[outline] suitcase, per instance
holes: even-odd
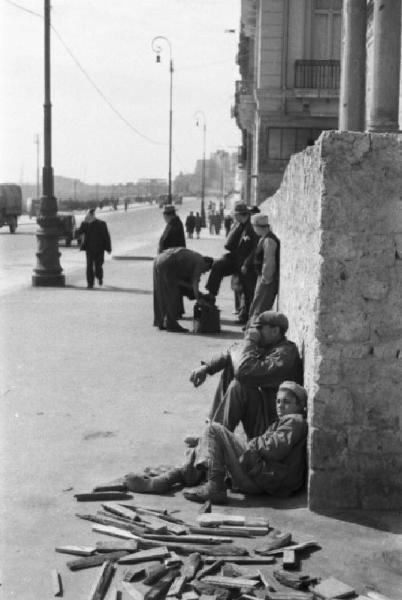
[[[213,304],[196,302],[194,306],[193,321],[193,333],[218,333],[221,331],[220,324],[220,310]]]

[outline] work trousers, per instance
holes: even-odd
[[[221,283],[224,277],[238,273],[236,261],[231,255],[226,255],[219,259],[214,261],[206,285],[206,289],[214,295],[217,296],[220,288]]]
[[[252,301],[249,313],[250,320],[265,311],[271,310],[276,296],[278,287],[276,283],[271,283],[267,284],[261,282],[259,277],[255,290],[253,301]]]
[[[101,284],[103,281],[103,268],[102,266],[104,262],[104,252],[96,253],[86,250],[86,274],[87,282],[88,286],[93,287],[95,276]]]
[[[223,371],[215,395],[209,415],[211,422],[216,422],[221,424],[233,433],[240,421],[249,440],[264,433],[272,422],[277,418],[275,398],[276,394],[271,392],[272,390],[255,387],[246,386],[233,377],[233,372],[232,368],[228,366]]]
[[[225,486],[224,481],[227,475],[230,475],[232,482],[232,486],[243,493],[250,494],[256,494],[264,492],[243,468],[239,461],[240,457],[246,449],[246,445],[235,435],[229,431],[223,426],[217,423],[211,423],[205,428],[198,445],[193,451],[193,456],[189,455],[188,462],[184,471],[186,485],[193,485],[197,479],[198,473],[207,471],[207,478],[222,488]]]

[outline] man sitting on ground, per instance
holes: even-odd
[[[166,494],[175,484],[194,485],[207,478],[206,484],[183,492],[185,496],[190,501],[203,502],[209,500],[215,504],[225,504],[227,500],[226,477],[228,472],[234,488],[246,494],[267,494],[281,497],[290,495],[300,489],[304,484],[306,468],[306,450],[307,424],[304,417],[307,395],[303,387],[292,381],[284,381],[279,387],[276,397],[278,419],[262,434],[243,444],[240,438],[218,423],[210,423],[205,429],[197,446],[188,455],[184,467],[174,469],[156,477],[149,477],[132,473],[125,476],[125,483],[132,492]]]
[[[264,311],[252,323],[246,334],[243,342],[235,344],[219,356],[205,362],[191,373],[190,379],[196,388],[203,383],[207,376],[222,371],[209,416],[210,421],[220,423],[233,432],[241,421],[248,439],[261,435],[277,417],[275,406],[276,393],[280,384],[285,380],[289,380],[302,383],[302,364],[297,346],[286,338],[286,332],[288,328],[288,319],[284,314],[273,311]]]

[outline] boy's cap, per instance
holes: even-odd
[[[279,387],[279,390],[287,390],[292,392],[297,398],[299,402],[303,405],[305,405],[307,401],[307,393],[304,387],[293,381],[283,381]]]
[[[234,209],[234,213],[237,214],[244,215],[249,214],[249,208],[245,203],[239,202],[235,204]]]
[[[254,327],[255,326],[269,325],[272,327],[278,326],[285,331],[287,331],[289,324],[287,317],[283,313],[279,313],[274,311],[265,311],[257,316],[253,322]]]
[[[165,205],[163,210],[163,214],[169,215],[176,214],[176,210],[174,205],[170,204],[166,205]]]
[[[260,213],[261,214],[256,214],[252,216],[251,220],[253,225],[263,227],[268,227],[269,225],[268,216]]]

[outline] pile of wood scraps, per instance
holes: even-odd
[[[355,591],[349,586],[332,578],[321,581],[317,576],[300,571],[300,560],[306,558],[306,551],[319,546],[313,539],[295,543],[290,533],[281,532],[271,527],[266,519],[248,519],[240,515],[210,512],[199,514],[195,524],[188,524],[167,511],[135,504],[133,498],[116,496],[125,493],[116,491],[113,499],[102,497],[96,513],[79,512],[77,517],[92,524],[92,535],[99,534],[108,538],[83,545],[57,546],[56,552],[70,555],[65,565],[72,573],[84,569],[98,568],[92,587],[88,592],[87,600],[120,599],[155,600],[306,600],[355,597]],[[61,574],[53,570],[52,579],[55,596],[62,596],[64,592]],[[95,495],[107,494],[102,491]]]

